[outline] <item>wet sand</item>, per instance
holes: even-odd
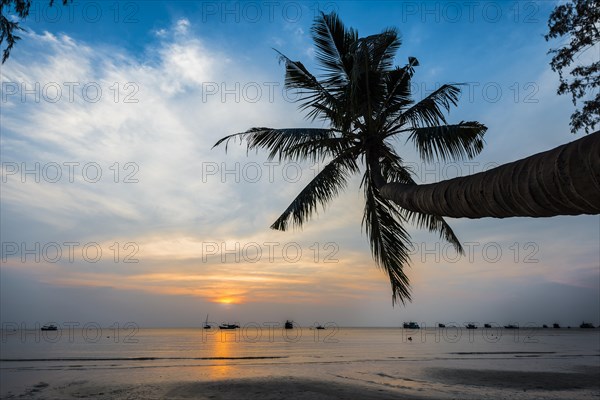
[[[358,384],[334,382],[292,377],[280,377],[276,378],[259,378],[226,380],[211,382],[168,382],[157,384],[116,385],[112,386],[98,385],[90,381],[77,381],[64,385],[54,386],[46,382],[41,382],[29,388],[23,393],[10,393],[4,399],[24,399],[93,399],[102,400],[114,399],[118,400],[133,399],[204,399],[238,400],[240,399],[257,400],[295,399],[300,400],[324,400],[343,399],[352,400],[356,399],[375,400],[392,399],[423,400],[427,397],[406,396],[392,389],[372,387]]]
[[[434,368],[427,369],[428,374],[435,380],[454,385],[476,386],[502,389],[500,388],[523,390],[564,391],[580,389],[595,389],[600,397],[600,366],[596,368],[581,368],[576,372],[547,372],[525,371],[486,370],[464,369]]]
[[[435,393],[430,393],[398,387],[391,382],[385,385],[337,379],[323,380],[288,376],[218,380],[214,381],[164,381],[160,383],[108,384],[91,380],[80,380],[69,382],[40,382],[19,393],[6,393],[3,398],[10,399],[108,399],[243,399],[256,400],[295,399],[299,400],[362,399],[372,400],[389,399],[404,399],[408,400],[498,398],[515,399],[558,399],[562,398],[577,399],[597,399],[600,389],[597,377],[600,373],[600,367],[583,369],[573,372],[545,372],[433,368],[427,369],[428,379],[445,385],[447,390]]]

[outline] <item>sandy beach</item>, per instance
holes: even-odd
[[[41,382],[28,388],[23,393],[10,393],[4,398],[49,399],[47,398],[76,399],[86,398],[95,399],[221,399],[225,400],[242,399],[261,399],[266,400],[285,399],[370,399],[374,400],[394,398],[413,399],[425,399],[425,397],[408,397],[395,390],[388,388],[384,389],[363,385],[290,377],[279,377],[277,378],[259,378],[232,380],[227,380],[212,382],[172,382],[156,384],[120,384],[112,386],[100,385],[91,381],[76,381],[66,384],[54,385],[47,382]]]
[[[484,393],[491,399],[595,399],[600,391],[600,383],[596,380],[600,373],[600,367],[567,372],[538,372],[436,368],[428,368],[426,379],[436,381],[444,385],[445,391],[436,393],[425,392],[416,381],[414,387],[406,386],[407,380],[389,375],[385,383],[369,381],[356,382],[335,377],[324,379],[288,376],[262,377],[208,381],[156,381],[159,383],[110,383],[98,381],[92,377],[66,382],[59,379],[55,381],[41,381],[18,392],[4,393],[6,399],[116,399],[241,399],[258,400],[293,399],[297,400],[362,399],[404,399],[408,400],[447,399],[478,399]]]

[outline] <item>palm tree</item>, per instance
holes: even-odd
[[[312,28],[317,60],[325,73],[318,80],[301,62],[295,61],[278,52],[286,68],[285,87],[300,92],[300,107],[311,120],[319,119],[328,122],[329,128],[300,128],[278,129],[259,127],[221,138],[215,145],[227,144],[233,140],[246,141],[248,150],[267,149],[269,159],[277,158],[281,161],[307,161],[328,163],[299,194],[270,228],[284,231],[291,227],[301,227],[320,206],[324,206],[346,186],[350,177],[364,169],[361,185],[365,196],[363,226],[369,238],[372,254],[378,265],[388,274],[392,289],[392,302],[410,300],[409,280],[403,269],[409,263],[410,236],[405,227],[406,222],[437,232],[460,253],[465,253],[458,239],[443,217],[399,207],[383,195],[379,188],[389,181],[412,185],[416,183],[392,144],[392,140],[403,137],[414,144],[424,161],[472,158],[483,149],[483,136],[487,128],[479,122],[446,123],[445,112],[457,104],[460,88],[459,84],[445,84],[420,101],[412,101],[410,83],[419,61],[411,56],[404,67],[394,67],[394,56],[401,43],[396,29],[389,28],[376,35],[359,38],[357,30],[345,27],[336,14],[318,16]]]

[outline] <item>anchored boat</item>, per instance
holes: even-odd
[[[58,329],[56,325],[50,324],[46,324],[41,327],[41,331],[57,331]]]
[[[232,330],[240,328],[241,327],[237,324],[224,324],[226,323],[219,325],[219,329],[224,330]]]
[[[403,328],[406,329],[420,329],[419,325],[415,322],[404,322],[403,324]]]

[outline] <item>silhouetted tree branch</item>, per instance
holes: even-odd
[[[31,0],[0,0],[0,46],[6,39],[7,45],[3,51],[2,60],[2,65],[7,60],[14,45],[21,37],[16,35],[16,32],[26,30],[19,25],[29,15],[31,4]],[[49,0],[49,6],[53,5],[55,0]],[[62,0],[63,5],[67,4],[70,0]]]
[[[557,6],[550,16],[548,21],[549,33],[545,35],[546,41],[565,36],[569,43],[558,49],[551,49],[548,53],[554,55],[550,63],[553,70],[559,73],[560,83],[557,93],[560,95],[570,93],[575,107],[578,100],[596,89],[596,94],[594,98],[583,101],[583,107],[572,114],[570,124],[572,134],[583,128],[587,134],[595,129],[596,124],[600,124],[600,94],[597,90],[600,86],[600,57],[598,53],[591,59],[596,60],[589,65],[576,65],[570,71],[571,79],[565,78],[565,69],[568,74],[568,68],[576,62],[576,57],[591,49],[600,42],[600,0],[576,0]]]

